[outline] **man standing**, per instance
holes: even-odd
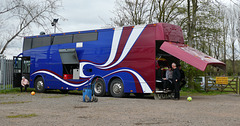
[[[172,81],[173,79],[173,84],[175,88],[175,94],[174,98],[179,100],[180,96],[179,92],[180,80],[181,77],[179,69],[176,67],[176,63],[172,63],[173,72]]]

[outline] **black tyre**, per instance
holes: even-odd
[[[97,82],[96,79],[92,82],[95,83],[94,88],[94,94],[97,96],[104,96],[106,93],[105,83],[103,79],[102,78],[98,78]]]
[[[44,83],[44,81],[42,77],[38,77],[35,81],[34,84],[36,91],[36,92],[41,93],[45,92]]]
[[[111,82],[110,87],[110,92],[113,97],[123,97],[124,95],[124,86],[121,80],[122,79],[116,78],[118,79],[115,79]]]

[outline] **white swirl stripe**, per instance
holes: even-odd
[[[135,27],[132,31],[127,41],[122,53],[120,57],[117,61],[118,62],[116,62],[110,66],[102,68],[103,69],[108,69],[113,67],[117,65],[124,59],[131,49],[132,47],[135,43],[138,38],[142,32],[144,30],[145,26],[139,25],[140,26],[135,26]]]
[[[80,84],[73,84],[66,81],[54,74],[50,72],[46,71],[36,71],[38,72],[34,72],[31,76],[35,74],[42,73],[44,73],[50,75],[54,77],[60,81],[70,86],[77,87],[79,87],[88,83],[94,76],[95,75],[91,76],[91,78],[84,82]]]
[[[132,70],[128,69],[119,69],[121,70],[117,70],[104,76],[103,78],[105,78],[105,77],[118,72],[130,72],[134,74],[137,78],[140,83],[141,86],[144,93],[152,93],[152,91],[148,85],[142,77],[136,72]]]
[[[131,33],[132,34],[130,34],[125,46],[124,47],[123,51],[119,59],[113,64],[109,66],[106,66],[110,64],[111,64],[116,56],[117,51],[121,36],[122,32],[123,29],[118,29],[114,31],[114,33],[110,56],[109,57],[106,63],[102,65],[99,65],[88,62],[80,62],[80,77],[83,78],[88,78],[92,76],[86,76],[83,71],[84,71],[83,67],[86,65],[92,65],[100,69],[108,69],[113,67],[117,65],[121,62],[122,62],[129,52],[146,26],[147,25],[141,25],[139,26],[135,26]],[[136,72],[132,70],[128,69],[121,69],[113,72],[104,76],[103,78],[111,74],[118,72],[125,72],[127,71],[133,73],[137,78],[140,83],[141,86],[144,93],[152,93],[152,91],[151,89],[144,79]]]
[[[98,65],[98,67],[103,67],[109,65],[111,62],[112,64],[112,62],[116,56],[116,55],[118,48],[118,47],[120,40],[122,32],[122,28],[123,30],[122,26],[121,28],[115,28],[113,39],[111,50],[110,56],[109,57],[106,63],[102,65]]]

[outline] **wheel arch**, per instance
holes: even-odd
[[[106,83],[105,79],[100,76],[96,76],[91,80],[91,84],[93,84],[96,79],[99,78],[103,79],[105,84],[106,84]]]
[[[36,79],[40,77],[42,78],[45,83],[45,79],[42,75],[38,75],[34,77],[34,84],[36,80]]]

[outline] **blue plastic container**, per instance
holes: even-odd
[[[83,91],[83,102],[86,102],[85,98],[87,95],[90,101],[92,97],[92,89],[86,88],[84,88]],[[89,102],[89,101],[88,100],[88,102]]]

